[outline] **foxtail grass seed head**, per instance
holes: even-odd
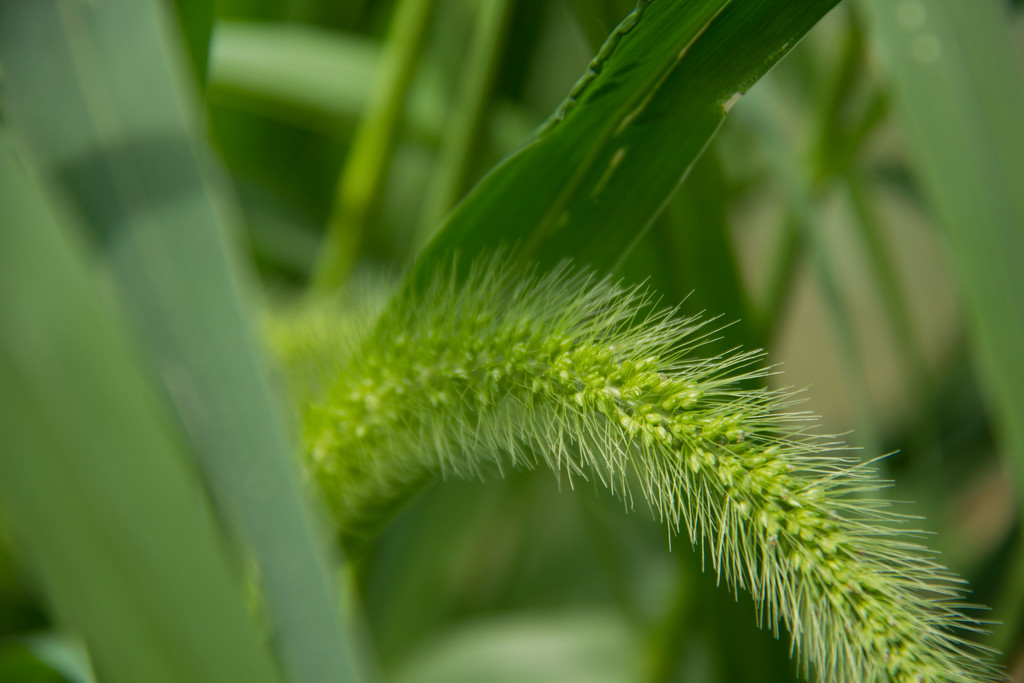
[[[621,286],[565,265],[542,275],[506,267],[497,256],[476,261],[461,279],[455,266],[441,269],[427,286],[402,291],[359,336],[338,316],[321,310],[280,323],[273,335],[300,405],[307,468],[323,489],[343,531],[370,525],[433,476],[479,478],[489,470],[543,464],[567,482],[595,478],[630,505],[640,496],[672,533],[684,533],[706,555],[719,580],[754,597],[759,622],[777,632],[784,625],[804,673],[832,683],[998,681],[989,653],[963,637],[978,624],[962,613],[960,581],[937,563],[875,491],[880,487],[871,465],[839,454],[839,445],[812,434],[814,417],[794,410],[796,400],[790,391],[742,388],[745,380],[763,376],[762,354],[741,352],[701,359],[700,346],[711,333],[703,322],[658,309],[645,288]]]

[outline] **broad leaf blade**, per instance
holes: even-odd
[[[140,339],[152,376],[160,380],[187,433],[216,502],[241,529],[258,562],[263,596],[282,667],[294,682],[359,680],[355,651],[342,621],[326,545],[301,492],[296,464],[289,451],[293,445],[278,412],[241,291],[244,285],[226,239],[231,211],[219,186],[204,173],[205,159],[198,151],[179,48],[157,3],[118,0],[95,4],[51,2],[0,4],[0,50],[13,119],[19,123],[47,181],[66,194],[94,233],[97,247]]]
[[[102,679],[120,683],[241,680],[272,683],[279,679],[256,626],[246,611],[242,593],[211,519],[168,418],[144,380],[129,341],[102,306],[83,259],[64,239],[41,191],[15,155],[5,132],[0,135],[0,357],[0,510],[23,545],[58,616],[83,635]]]
[[[732,2],[728,0],[679,1],[642,4],[617,28],[559,111],[524,148],[492,172],[458,207],[420,261],[424,269],[454,250],[469,255],[501,245],[518,248],[518,258],[550,265],[568,257],[603,270],[613,267],[652,221],[710,140],[737,98],[794,45],[838,0]]]

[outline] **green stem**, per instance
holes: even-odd
[[[435,0],[400,0],[392,18],[376,84],[339,178],[327,227],[327,233],[312,283],[314,289],[321,292],[332,290],[344,281],[349,273],[368,220],[381,194],[387,177],[407,94],[420,58],[421,49],[429,24]]]
[[[493,82],[499,65],[510,12],[510,0],[492,0],[480,4],[472,42],[462,72],[459,98],[449,124],[444,133],[436,177],[419,227],[418,242],[422,246],[431,238],[445,215],[457,202],[466,188],[469,166],[480,140]]]

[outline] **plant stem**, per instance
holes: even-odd
[[[465,189],[469,167],[480,139],[492,85],[503,52],[504,38],[510,14],[510,0],[491,0],[479,4],[473,38],[462,72],[459,98],[449,124],[444,133],[436,175],[427,204],[422,214],[417,241],[421,247],[430,239],[447,212],[456,204]]]
[[[324,242],[313,278],[312,289],[322,292],[333,290],[347,278],[370,216],[383,190],[387,177],[408,91],[420,59],[420,54],[436,0],[400,0],[392,18],[376,84],[355,136],[337,184]]]

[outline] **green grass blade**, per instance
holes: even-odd
[[[1002,442],[1011,456],[1017,501],[1024,501],[1024,317],[1019,299],[1024,289],[1024,139],[1024,75],[1010,30],[1009,9],[1002,0],[918,0],[896,3],[885,0],[863,0],[870,13],[874,37],[895,87],[897,104],[909,134],[916,172],[948,235],[950,259],[962,290],[972,339],[974,358],[987,387]],[[1021,605],[1005,605],[1006,619],[1019,624]],[[1008,634],[1014,624],[1002,627]]]
[[[361,679],[350,629],[342,621],[326,544],[302,494],[290,438],[278,414],[259,348],[251,332],[240,281],[225,237],[227,208],[203,172],[204,161],[196,150],[174,37],[168,35],[156,3],[124,0],[93,5],[46,2],[5,4],[0,12],[0,53],[8,80],[12,117],[20,123],[47,179],[68,195],[94,233],[96,245],[117,286],[119,296],[139,334],[153,375],[159,378],[188,435],[216,501],[239,528],[258,562],[262,593],[282,668],[294,683]]]
[[[500,244],[519,247],[519,258],[551,264],[568,257],[604,270],[614,266],[655,217],[718,128],[736,99],[792,47],[835,4],[837,0],[742,2],[679,0],[675,2],[643,3],[618,26],[559,110],[524,148],[490,173],[455,211],[421,260],[426,271],[455,248],[470,256]]]
[[[180,441],[136,365],[134,349],[102,306],[83,259],[63,238],[38,186],[27,174],[4,133],[0,141],[0,374],[0,510],[23,545],[57,614],[85,638],[101,679],[121,683],[241,680],[268,683],[280,680],[246,609],[237,577],[232,575],[219,538],[180,448]]]

